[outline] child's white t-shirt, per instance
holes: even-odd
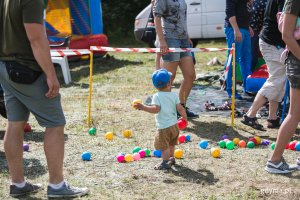
[[[156,125],[157,129],[162,129],[167,128],[177,123],[177,112],[176,105],[180,103],[178,96],[173,92],[167,92],[159,91],[153,95],[152,103],[150,104],[160,106],[160,111],[155,115]]]

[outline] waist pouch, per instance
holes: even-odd
[[[43,72],[36,71],[29,68],[28,67],[18,63],[14,61],[7,61],[5,62],[6,66],[6,69],[10,80],[16,83],[25,84],[31,84],[37,80],[42,73]]]

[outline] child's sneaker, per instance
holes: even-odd
[[[58,189],[54,189],[50,186],[48,186],[48,189],[47,194],[48,198],[69,198],[80,197],[85,195],[89,193],[89,190],[86,188],[79,188],[70,186],[69,184],[65,182],[62,187]]]
[[[15,185],[10,185],[10,194],[8,194],[12,197],[17,197],[25,195],[32,193],[35,193],[42,189],[42,185],[40,184],[33,184],[26,182],[24,187],[20,188]]]
[[[270,160],[267,161],[267,166],[266,164],[265,170],[270,173],[281,174],[289,173],[294,171],[298,168],[297,167],[296,165],[289,165],[288,162],[287,164],[283,158],[282,161],[280,163],[276,164],[275,164]]]

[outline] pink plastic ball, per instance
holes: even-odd
[[[223,140],[226,142],[231,141],[227,138]]]
[[[120,163],[124,162],[125,160],[125,156],[123,154],[119,154],[117,157],[117,161]]]
[[[136,161],[140,159],[141,158],[139,153],[134,153],[133,155],[133,159]]]
[[[144,150],[140,150],[139,153],[141,158],[144,158],[146,156],[146,152]]]

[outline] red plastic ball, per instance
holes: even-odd
[[[24,132],[26,133],[27,132],[31,132],[32,131],[31,127],[29,123],[26,123],[25,127],[24,128]]]
[[[289,149],[291,150],[295,150],[295,148],[297,141],[293,141],[289,143]]]
[[[184,135],[180,135],[178,138],[179,143],[184,143],[186,140],[186,136]]]
[[[178,124],[178,128],[181,130],[184,130],[187,126],[187,121],[183,119],[179,119],[177,123]]]
[[[258,144],[257,140],[253,137],[254,138],[250,138],[249,141],[252,141],[255,145],[259,145]]]

